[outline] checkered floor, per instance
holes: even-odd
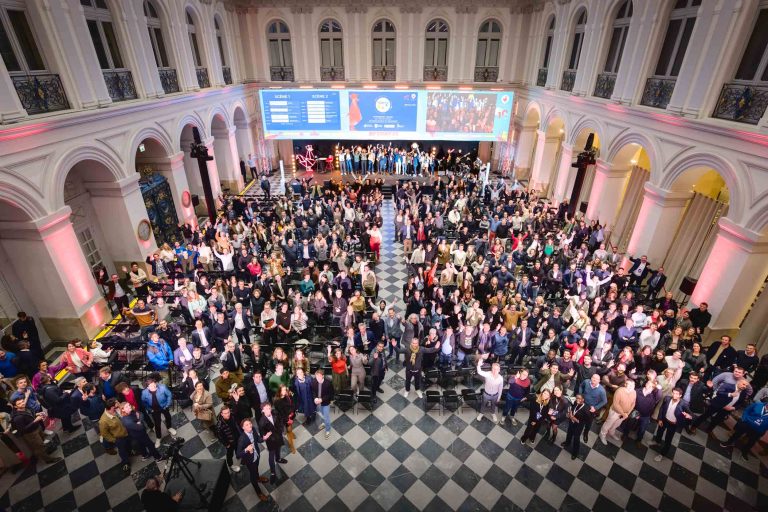
[[[244,470],[234,475],[223,511],[267,510],[307,511],[380,510],[602,510],[768,510],[768,479],[756,456],[745,462],[702,434],[677,436],[669,458],[655,464],[653,450],[627,442],[622,449],[610,440],[607,446],[597,441],[596,425],[579,459],[574,460],[558,446],[565,436],[562,431],[554,444],[538,440],[534,448],[520,444],[521,426],[495,425],[485,418],[478,422],[472,409],[442,413],[437,409],[424,413],[422,399],[399,395],[404,383],[402,366],[396,365],[388,375],[380,403],[374,410],[334,411],[332,437],[324,439],[320,423],[296,428],[296,454],[288,455],[279,483],[269,489],[272,501],[260,504]],[[20,511],[140,511],[139,493],[147,477],[163,470],[165,465],[134,458],[131,476],[123,475],[116,457],[105,453],[92,429],[71,434],[59,433],[64,461],[0,477],[0,507]],[[384,300],[399,302],[405,273],[400,246],[393,243],[392,204],[385,203],[384,249],[377,270]],[[187,440],[181,452],[195,459],[223,458],[225,449],[185,411],[177,411],[172,418],[179,435]],[[262,469],[268,474],[267,460],[263,456]],[[517,418],[522,421],[528,413],[522,409]],[[723,439],[727,433],[718,428],[717,435]]]

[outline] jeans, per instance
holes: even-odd
[[[503,411],[503,415],[507,416],[511,414],[513,417],[516,413],[522,398],[516,398],[512,397],[508,394],[506,397],[506,399]]]
[[[450,366],[452,363],[452,354],[445,354],[441,352],[439,355],[439,365],[443,367]]]
[[[499,399],[501,394],[500,392],[492,395],[482,391],[482,400],[480,408],[480,413],[489,413],[496,414],[496,404]]]
[[[641,417],[643,416],[637,418],[637,426],[632,430],[636,430],[636,439],[638,442],[642,440],[649,424],[650,424],[651,418],[649,417]],[[622,424],[620,430],[627,435],[631,432],[627,427],[627,422]]]
[[[331,428],[330,405],[319,405],[319,410],[323,420],[326,432],[330,432]]]

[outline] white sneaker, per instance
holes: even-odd
[[[661,462],[663,458],[662,457],[661,455],[657,455],[654,457],[654,461],[657,462]]]
[[[600,434],[599,437],[600,440],[603,444],[608,445],[606,437],[602,434]]]
[[[56,433],[54,431],[48,430],[44,430],[44,434],[47,436],[52,436]]]
[[[161,444],[161,440],[159,439],[158,438],[155,442],[155,448],[159,448]]]
[[[498,418],[496,414],[493,414],[492,417],[493,423],[498,424],[499,422]]]
[[[418,397],[418,398],[422,398],[423,396],[422,391],[418,390],[417,389],[416,393]]]
[[[240,470],[241,469],[239,465],[233,465],[232,464],[231,469],[233,472],[238,473]]]
[[[408,391],[404,389],[402,392],[402,395],[407,398],[409,394],[409,392]]]
[[[177,431],[173,428],[168,428],[168,431],[170,435],[175,437],[177,435]]]
[[[477,419],[478,423],[479,422],[482,420],[483,416],[482,414],[478,414]]]

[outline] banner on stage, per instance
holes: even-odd
[[[280,89],[260,91],[265,135],[269,139],[410,140],[503,141],[508,138],[513,107],[513,93],[509,91],[393,90],[343,90],[323,89],[305,90]]]

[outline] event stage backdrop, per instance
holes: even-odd
[[[501,141],[507,139],[513,106],[513,92],[432,90],[359,90],[309,89],[293,90],[260,90],[264,129],[267,138],[280,139],[412,140]]]

